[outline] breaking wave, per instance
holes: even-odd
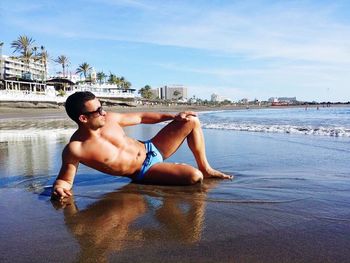
[[[206,129],[230,130],[235,131],[259,132],[270,133],[282,133],[291,134],[314,135],[324,136],[341,137],[350,137],[350,128],[342,127],[319,127],[305,126],[283,125],[271,125],[253,124],[231,123],[202,123],[202,127]]]

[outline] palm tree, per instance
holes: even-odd
[[[47,62],[49,58],[49,55],[47,51],[46,51],[44,46],[41,46],[41,52],[39,53],[39,57],[42,63],[43,65],[44,63],[44,77],[43,75],[42,80],[46,79],[47,77]]]
[[[31,58],[33,58],[33,51],[31,50],[25,50],[27,51],[23,52],[22,56],[21,56],[23,61],[25,62],[23,63],[26,63],[28,67],[28,72],[29,70],[29,66]]]
[[[83,73],[85,80],[86,82],[87,73],[93,68],[87,63],[85,62],[80,65],[79,66],[76,70],[76,73]]]
[[[57,57],[58,58],[53,61],[61,65],[62,67],[63,78],[64,76],[65,78],[65,69],[68,65],[70,63],[68,58],[64,55],[61,55]]]
[[[28,53],[29,50],[31,50],[33,45],[35,41],[31,38],[24,35],[25,36],[19,36],[17,40],[16,40],[11,43],[11,47],[15,49],[14,52],[14,53],[17,52],[21,53],[21,55]]]
[[[20,53],[20,56],[25,64],[27,65],[27,69],[29,73],[30,71],[30,61],[33,56],[33,52],[32,48],[35,41],[30,37],[23,35],[24,36],[19,36],[17,40],[16,40],[11,43],[11,47],[14,48],[14,52],[13,53],[17,52]]]
[[[154,95],[151,90],[151,86],[147,85],[145,86],[138,91],[138,92],[141,96],[142,97],[146,99],[151,99],[155,96]]]
[[[177,97],[182,93],[177,90],[176,89],[173,93],[174,98],[175,97]],[[179,99],[178,97],[177,99]]]
[[[121,78],[120,76],[119,83],[119,88],[125,89],[129,89],[131,87],[131,83],[128,81],[122,76]]]
[[[123,88],[125,89],[129,89],[131,86],[132,85],[131,82],[127,81],[124,81]]]
[[[124,87],[125,79],[123,76],[119,78],[119,83],[117,85],[119,88],[123,88]]]
[[[116,75],[110,72],[110,73],[108,77],[108,83],[111,84],[115,84],[117,80],[117,79]]]
[[[2,49],[4,42],[0,42],[0,60],[2,57]]]
[[[35,56],[37,56],[37,51],[38,47],[34,46],[32,49],[32,51],[33,51]]]
[[[118,88],[121,88],[123,81],[123,79],[119,77],[116,77],[114,83],[115,84],[116,84]]]
[[[102,80],[106,78],[107,75],[103,72],[99,72],[96,74],[97,78],[97,79],[100,83],[101,84],[102,84]]]

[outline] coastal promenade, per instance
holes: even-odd
[[[64,103],[68,95],[66,96],[56,96],[55,92],[51,93],[50,92],[42,93],[32,93],[27,91],[1,90],[0,93],[0,102],[12,102],[10,101],[17,102],[47,102],[60,103]]]
[[[9,107],[13,108],[20,107],[33,107],[46,108],[57,107],[64,104],[69,95],[75,92],[77,90],[66,92],[64,96],[57,95],[55,91],[46,90],[45,92],[38,92],[36,93],[27,91],[19,90],[0,90],[0,107]],[[120,103],[124,103],[125,104],[124,100],[130,101],[133,97],[131,93],[120,93],[113,91],[113,94],[102,92],[94,91],[94,94],[103,101],[111,105],[116,105]]]
[[[51,102],[62,103],[66,100],[68,96],[77,91],[82,91],[91,90],[96,96],[100,98],[111,99],[124,99],[129,100],[135,98],[135,95],[131,92],[123,90],[113,90],[103,89],[106,85],[99,89],[90,89],[86,86],[81,85],[77,88],[71,91],[67,91],[63,96],[57,95],[57,92],[53,89],[46,89],[45,92],[31,92],[27,90],[0,90],[0,101],[11,101],[34,102]]]

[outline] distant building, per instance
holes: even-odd
[[[97,74],[94,68],[93,67],[90,71],[90,80],[92,83],[96,83],[97,81]]]
[[[248,104],[248,99],[246,98],[244,98],[240,100],[237,102],[240,104]]]
[[[257,99],[252,100],[254,101],[249,101],[248,104],[253,105],[261,105],[261,102]]]
[[[41,60],[37,60],[31,59],[28,63],[24,62],[19,58],[11,57],[4,55],[0,56],[0,79],[4,80],[7,79],[21,79],[35,81],[45,81],[47,77],[47,68]]]
[[[286,105],[297,104],[298,102],[296,98],[297,97],[272,97],[267,101],[269,102],[273,105],[277,106]]]
[[[135,89],[121,89],[116,85],[96,85],[96,73],[94,69],[91,70],[90,77],[93,83],[77,85],[74,83],[80,79],[78,75],[71,73],[66,76],[61,76],[47,80],[48,73],[46,63],[40,59],[30,59],[29,62],[23,62],[21,58],[11,57],[0,54],[0,101],[56,101],[64,102],[67,96],[77,91],[90,91],[94,92],[96,96],[100,98],[124,100],[129,101],[133,101],[135,96],[134,93]],[[65,96],[56,96],[60,88],[63,92],[64,90]]]
[[[278,100],[279,102],[283,102],[287,103],[292,104],[296,103],[297,101],[296,97],[279,97]]]
[[[152,97],[155,99],[160,99],[161,95],[160,94],[160,88],[156,88],[158,89],[151,89],[150,92],[152,93]]]
[[[72,72],[68,72],[65,77],[63,77],[63,74],[58,76],[59,77],[63,78],[67,78],[68,79],[74,83],[76,83],[83,80],[81,76],[79,74],[75,74],[77,73],[70,71]]]
[[[272,103],[273,102],[289,103],[290,104],[296,103],[297,101],[296,97],[270,97],[268,101]]]
[[[187,96],[187,88],[182,85],[168,85],[170,86],[165,86],[155,89],[151,89],[152,95],[153,93],[154,98],[158,98],[164,100],[178,100],[187,101],[188,97]]]
[[[232,102],[232,100],[226,97],[222,96],[219,95],[214,93],[214,94],[211,95],[211,101],[214,102],[219,102],[228,101]]]
[[[46,86],[45,82],[47,78],[47,65],[41,60],[30,59],[28,63],[27,62],[23,62],[21,58],[12,57],[4,55],[0,55],[0,80],[2,83],[1,88],[7,90],[27,90],[33,92],[42,92],[45,90]]]

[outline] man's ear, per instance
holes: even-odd
[[[83,115],[83,114],[79,116],[79,121],[83,123],[86,123],[88,119],[86,116],[87,115]]]

